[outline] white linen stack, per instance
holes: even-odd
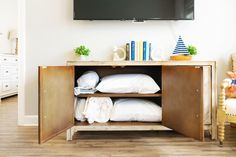
[[[79,96],[81,94],[94,94],[97,90],[95,88],[91,88],[87,89],[82,87],[75,87],[74,90],[74,94],[75,96]]]
[[[75,112],[75,116],[76,120],[84,122],[82,121],[86,121],[86,119],[84,115],[83,114],[85,108],[86,100],[87,99],[80,99],[76,97],[75,96],[74,106]]]
[[[91,124],[95,122],[101,123],[105,123],[109,121],[111,112],[113,107],[113,103],[110,97],[90,97],[85,100],[86,99],[81,99],[77,98],[75,110],[75,118],[79,121],[84,121],[86,120]]]
[[[99,82],[99,78],[98,74],[94,71],[88,71],[86,72],[81,76],[77,79],[77,85],[79,86],[74,88],[74,92],[75,96],[77,96],[81,94],[93,94],[97,91],[95,87],[96,87],[97,83]]]

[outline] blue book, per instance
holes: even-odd
[[[147,42],[145,40],[143,43],[143,61],[147,61]]]
[[[131,61],[135,61],[135,41],[131,41]]]

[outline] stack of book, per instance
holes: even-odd
[[[126,44],[126,48],[127,60],[134,61],[148,61],[152,59],[150,59],[151,53],[151,43],[150,43],[146,41],[131,41],[131,42]]]

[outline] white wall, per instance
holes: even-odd
[[[17,29],[17,0],[0,0],[0,53],[10,53],[14,52],[15,44],[14,46],[15,41],[8,40],[8,35],[9,31],[16,29]],[[1,34],[2,32],[2,36]]]
[[[218,80],[221,81],[225,72],[228,68],[230,54],[236,51],[236,0],[195,0],[195,15],[196,19],[193,21],[150,21],[140,24],[135,24],[128,21],[124,22],[120,21],[73,21],[73,0],[26,0],[26,44],[25,98],[25,113],[29,115],[37,115],[37,105],[38,101],[37,94],[37,67],[40,65],[65,65],[66,61],[73,59],[72,52],[73,48],[81,44],[85,44],[92,50],[91,59],[96,60],[111,60],[112,48],[115,45],[121,45],[131,40],[137,40],[141,39],[151,41],[155,47],[159,47],[163,49],[167,58],[174,48],[178,34],[182,36],[186,44],[192,44],[197,46],[199,51],[198,58],[202,60],[216,60],[218,64]]]

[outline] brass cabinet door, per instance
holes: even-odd
[[[46,67],[39,67],[39,131],[39,143],[43,143],[63,132],[74,125],[74,96],[73,92],[74,88],[74,67],[68,66],[50,66]]]
[[[188,66],[163,66],[162,71],[162,98],[163,120],[163,125],[172,129],[182,134],[199,140],[203,140],[204,136],[203,123],[203,95],[202,97],[203,89],[203,71],[202,67]]]

